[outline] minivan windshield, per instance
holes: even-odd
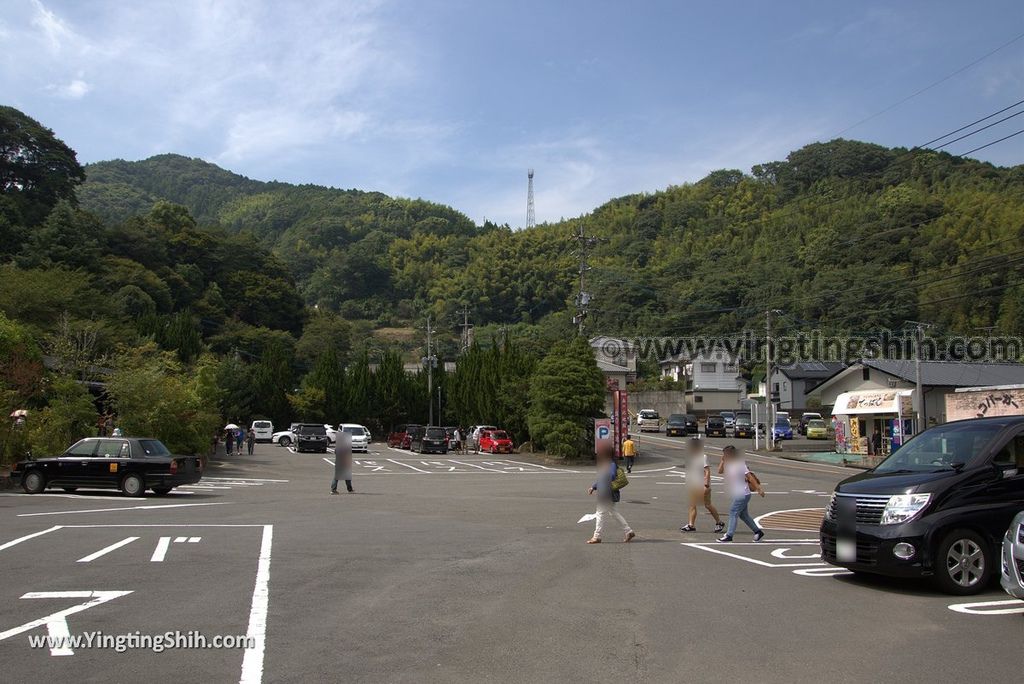
[[[429,439],[443,439],[446,437],[444,429],[440,427],[431,427],[426,429],[425,437]]]
[[[649,419],[655,419],[659,417],[658,411],[648,410],[642,410],[639,415],[640,418]]]
[[[932,472],[970,464],[992,441],[1005,428],[1005,423],[962,421],[933,427],[910,440],[873,470],[878,473],[915,472]]]
[[[685,424],[686,420],[686,416],[679,414],[674,414],[669,416],[667,420],[667,424]]]

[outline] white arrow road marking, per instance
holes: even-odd
[[[74,654],[68,645],[67,640],[70,634],[66,619],[70,615],[83,611],[122,596],[132,593],[132,591],[92,591],[28,592],[19,598],[24,599],[67,598],[87,598],[91,600],[51,614],[0,633],[0,641],[45,625],[54,645],[50,648],[52,656],[65,656]]]
[[[94,509],[67,511],[60,511],[36,513],[19,514],[18,517],[31,517],[53,515],[63,515],[87,513],[112,512],[130,510],[152,510],[170,508],[192,507],[199,506],[226,505],[232,502],[205,502],[203,503],[192,503],[151,505],[131,506],[114,508]]]
[[[88,563],[113,551],[139,539],[137,536],[130,536],[120,541],[103,548],[95,552],[77,560],[78,563]]]
[[[948,606],[949,609],[956,612],[975,615],[1003,615],[1020,613],[1024,614],[1024,601],[1013,599],[1006,600],[953,604]]]

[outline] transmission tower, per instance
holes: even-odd
[[[527,216],[526,227],[531,228],[535,227],[534,191],[533,185],[534,171],[532,168],[528,170],[528,187],[527,210]]]

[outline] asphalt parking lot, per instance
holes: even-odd
[[[356,456],[355,494],[328,495],[332,457],[261,444],[254,455],[215,461],[200,484],[165,496],[126,499],[108,492],[0,494],[6,526],[0,544],[0,653],[7,681],[246,682],[721,681],[755,678],[767,682],[967,679],[974,682],[1019,680],[1024,602],[1012,602],[996,588],[970,600],[944,596],[921,584],[854,577],[820,563],[814,531],[828,492],[849,470],[752,456],[749,462],[770,492],[751,506],[770,534],[757,545],[741,529],[732,545],[716,544],[708,515],[700,514],[697,533],[683,535],[685,475],[675,467],[684,440],[642,435],[638,463],[620,508],[640,536],[633,544],[586,545],[593,523],[576,523],[595,506],[585,492],[593,477],[588,468],[536,464],[521,456],[409,454],[374,444],[370,453]],[[29,637],[96,633],[240,638],[240,648],[133,649],[32,647]],[[722,510],[728,503],[716,477],[713,496]],[[720,441],[712,440],[708,456],[716,462]]]

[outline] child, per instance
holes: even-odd
[[[610,516],[615,518],[623,527],[625,535],[623,542],[629,543],[636,536],[625,519],[615,508],[615,503],[620,500],[620,492],[612,488],[612,483],[616,478],[618,467],[612,453],[609,449],[603,449],[598,452],[596,460],[598,479],[589,489],[588,494],[597,493],[598,497],[595,531],[591,539],[587,540],[587,544],[596,544],[602,542],[602,534],[606,520]]]

